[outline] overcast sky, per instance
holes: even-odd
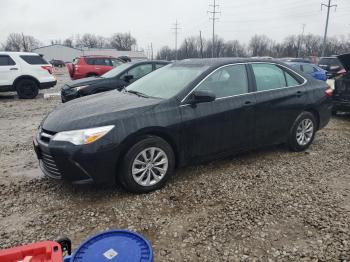
[[[211,37],[211,24],[207,12],[210,0],[129,0],[125,1],[117,0],[0,0],[1,4],[0,13],[0,41],[4,41],[10,32],[21,32],[35,37],[45,44],[49,44],[50,40],[66,38],[77,34],[92,33],[99,35],[108,36],[116,32],[130,32],[137,40],[140,47],[145,48],[151,41],[156,50],[165,45],[174,46],[174,35],[172,29],[176,18],[180,24],[179,41],[188,36],[199,35],[199,30],[202,30],[203,36],[207,38]],[[244,43],[248,42],[251,36],[255,34],[264,34],[275,40],[281,40],[288,35],[301,33],[302,24],[306,24],[305,33],[323,34],[326,15],[326,9],[321,10],[320,5],[323,0],[218,0],[221,12],[220,19],[216,25],[216,33],[226,40],[237,39]],[[350,35],[350,0],[332,0],[333,3],[338,5],[337,11],[332,10],[329,29],[329,35]]]

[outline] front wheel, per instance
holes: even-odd
[[[153,136],[148,136],[138,142],[131,147],[124,157],[123,161],[118,179],[121,184],[127,191],[135,193],[145,193],[159,189],[164,186],[166,182],[173,172],[175,165],[175,160],[174,153],[170,145],[166,141],[161,138]]]
[[[296,152],[305,150],[310,146],[314,139],[316,131],[317,126],[316,124],[316,120],[313,114],[309,112],[302,112],[295,121],[289,135],[288,144],[291,150]]]

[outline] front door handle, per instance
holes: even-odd
[[[18,70],[18,68],[11,68],[8,70]]]
[[[252,102],[250,101],[245,101],[244,104],[245,105],[247,106],[252,104]]]

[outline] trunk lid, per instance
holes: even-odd
[[[340,55],[338,57],[339,60],[342,64],[345,70],[348,72],[350,71],[350,53],[346,54]]]
[[[339,60],[342,64],[344,68],[347,72],[343,75],[336,78],[335,81],[334,99],[340,101],[346,102],[350,102],[350,53],[346,54],[340,55],[338,57]]]

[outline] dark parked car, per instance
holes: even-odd
[[[65,65],[66,65],[64,61],[60,60],[53,60],[55,59],[52,60],[49,62],[52,66],[57,67],[65,67]]]
[[[336,56],[331,56],[333,57],[321,57],[318,63],[318,66],[327,71],[327,77],[330,78],[335,78],[333,77],[337,76],[338,72],[344,69],[341,63]]]
[[[127,63],[123,64],[104,74],[100,77],[91,77],[83,79],[75,80],[63,86],[61,90],[61,94],[62,102],[66,102],[73,99],[80,97],[103,92],[118,89],[116,90],[120,90],[131,83],[141,78],[151,72],[166,65],[170,63],[166,61],[143,61],[141,62],[135,62]]]
[[[41,168],[46,175],[58,179],[64,179],[77,183],[89,182],[104,183],[111,183],[116,180],[130,192],[148,192],[160,188],[173,173],[175,168],[200,161],[224,157],[242,151],[274,144],[286,143],[293,151],[302,151],[309,147],[315,136],[316,131],[328,124],[331,115],[332,91],[326,83],[297,72],[282,63],[272,60],[234,59],[192,59],[176,62],[160,69],[131,84],[122,92],[110,92],[83,98],[62,105],[48,115],[41,124],[34,142]]]
[[[339,61],[343,64],[342,65],[346,71],[345,73],[335,79],[335,87],[333,101],[333,113],[336,113],[338,111],[345,111],[350,112],[350,53],[338,56]]]
[[[278,59],[284,62],[291,62],[306,63],[311,63],[310,59],[306,58],[297,58],[288,57],[284,58]]]
[[[292,67],[301,71],[319,80],[326,81],[327,79],[327,71],[315,65],[310,63],[294,62],[287,62],[288,65],[292,66]]]

